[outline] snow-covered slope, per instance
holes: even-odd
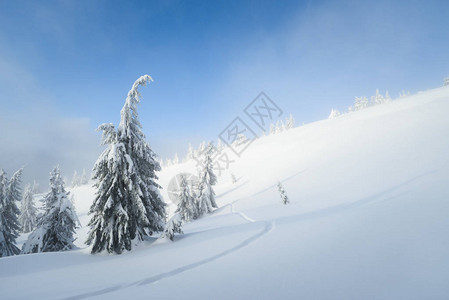
[[[184,234],[172,242],[150,241],[132,252],[121,255],[90,255],[84,244],[87,228],[79,229],[77,243],[82,249],[68,252],[24,255],[0,259],[0,299],[449,299],[449,291],[449,162],[449,86],[328,120],[317,122],[256,140],[219,180],[216,190],[219,209],[208,216],[184,226]],[[94,197],[94,189],[84,186],[74,189],[75,203],[82,225],[88,225],[87,211]],[[193,162],[168,167],[160,173],[160,183],[164,188],[176,173],[195,170]],[[277,181],[282,181],[291,203],[285,206],[281,204],[276,187]],[[232,185],[229,176],[234,173],[239,180]]]

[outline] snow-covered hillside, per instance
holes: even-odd
[[[444,87],[331,119],[317,122],[256,140],[219,180],[216,190],[219,208],[213,214],[183,226],[185,235],[177,236],[174,242],[149,241],[133,251],[118,255],[90,255],[84,243],[87,233],[87,227],[79,229],[76,243],[81,249],[67,252],[24,255],[0,258],[0,299],[449,299],[449,118],[449,87]],[[75,203],[82,225],[86,226],[88,221],[87,211],[94,197],[94,190],[88,186],[74,188]],[[195,165],[191,162],[165,168],[159,175],[164,197],[168,201],[166,188],[170,179],[180,172],[194,172]],[[289,196],[290,204],[282,206],[276,186],[280,180]],[[230,181],[231,172],[239,179],[235,184]]]

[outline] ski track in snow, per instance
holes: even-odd
[[[239,215],[242,218],[249,223],[260,223],[264,224],[264,229],[233,247],[208,258],[166,272],[141,280],[125,285],[116,285],[108,288],[104,288],[99,290],[65,298],[65,300],[75,300],[84,299],[109,293],[119,290],[132,287],[146,285],[155,283],[163,279],[175,276],[181,273],[188,271],[216,260],[237,251],[242,248],[247,246],[273,230],[275,225],[275,221],[257,221],[249,217],[242,212],[234,212],[234,207],[232,202],[231,207],[231,213]]]
[[[84,299],[110,293],[127,288],[152,284],[164,279],[175,276],[182,273],[193,269],[214,261],[225,256],[237,251],[242,248],[247,246],[273,230],[276,222],[286,223],[294,221],[298,221],[298,217],[303,220],[330,214],[360,207],[365,204],[369,204],[383,196],[389,195],[384,201],[396,198],[398,195],[391,196],[391,194],[401,187],[405,186],[412,182],[436,171],[429,171],[414,177],[388,189],[365,199],[352,203],[341,205],[303,214],[288,216],[269,221],[258,221],[251,218],[241,211],[235,211],[234,204],[242,199],[238,199],[228,204],[231,214],[236,214],[248,223],[260,223],[264,224],[263,230],[250,237],[233,247],[208,258],[156,275],[124,285],[117,285],[91,292],[65,298],[67,300],[75,300]]]

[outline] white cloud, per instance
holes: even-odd
[[[89,172],[95,160],[101,151],[99,144],[100,138],[95,132],[87,118],[70,118],[66,117],[54,107],[54,103],[46,92],[39,88],[35,77],[13,59],[0,56],[0,167],[10,174],[25,165],[24,182],[29,182],[35,179],[40,182],[42,187],[47,187],[48,174],[55,165],[59,164],[64,174],[70,177],[74,170],[82,171],[83,167]]]

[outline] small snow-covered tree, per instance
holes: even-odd
[[[218,138],[216,150],[219,152],[222,152],[220,151],[224,150],[225,146],[224,143],[223,143],[221,138]]]
[[[88,175],[87,177],[86,171],[84,168],[81,176],[80,183],[81,184],[83,185],[88,184],[89,180]]]
[[[232,184],[234,184],[238,181],[237,180],[234,174],[232,172],[231,174],[231,180]]]
[[[280,181],[277,183],[277,187],[280,195],[281,201],[284,205],[289,203],[288,197],[283,186],[282,185]]]
[[[331,119],[335,118],[341,115],[341,114],[338,110],[334,109],[332,109],[330,114],[328,118]]]
[[[182,227],[182,219],[180,215],[179,214],[175,214],[167,223],[163,232],[161,236],[161,238],[167,238],[171,240],[172,242],[174,239],[175,233],[183,234]]]
[[[173,159],[173,164],[175,164],[175,165],[179,163],[179,160],[178,155],[176,152],[175,155]]]
[[[194,150],[191,144],[189,143],[187,155],[187,160],[193,159],[195,157],[194,154]]]
[[[282,132],[282,128],[279,119],[276,123],[275,128],[275,133],[279,133]]]
[[[76,170],[75,169],[71,182],[71,186],[74,187],[78,186],[80,183],[80,178]]]
[[[35,227],[37,222],[37,210],[34,204],[32,188],[30,184],[27,184],[24,190],[22,202],[21,207],[21,213],[19,217],[19,221],[21,225],[22,231],[23,233],[27,233],[32,231]]]
[[[209,143],[208,147],[204,150],[204,159],[202,163],[202,170],[200,170],[199,179],[198,191],[197,208],[199,216],[211,212],[213,208],[218,208],[215,199],[215,193],[212,187],[217,182],[217,178],[213,171],[213,167],[212,154],[214,150],[212,143]]]
[[[171,159],[166,159],[166,164],[165,164],[168,168],[168,166],[172,166],[173,164]]]
[[[383,97],[382,93],[381,95],[379,91],[377,88],[375,96],[372,96],[371,99],[373,105],[379,105],[387,102],[387,100]]]
[[[138,119],[137,106],[140,101],[139,86],[144,85],[152,81],[150,76],[144,75],[135,82],[129,92],[121,113],[121,120],[117,131],[112,124],[103,124],[98,129],[103,131],[103,144],[108,146],[94,165],[93,176],[97,190],[96,197],[89,213],[92,217],[89,223],[90,229],[86,243],[92,246],[92,253],[106,251],[110,253],[114,252],[119,254],[126,250],[130,251],[135,244],[143,240],[145,236],[164,230],[166,216],[165,205],[159,191],[161,187],[156,183],[157,177],[156,172],[161,170],[154,153],[146,141],[141,125]]]
[[[385,100],[386,104],[387,103],[391,101],[393,100],[391,98],[388,91],[386,91]]]
[[[32,192],[33,194],[37,194],[41,192],[40,189],[39,185],[34,179],[32,187]]]
[[[286,120],[285,126],[286,130],[293,128],[294,128],[295,121],[292,115],[290,114],[288,118]]]
[[[25,254],[43,252],[53,252],[70,250],[75,247],[73,243],[75,239],[73,236],[78,220],[74,209],[72,203],[69,198],[69,193],[65,189],[64,182],[61,177],[59,168],[57,165],[50,174],[50,191],[44,196],[44,207],[45,211],[43,217],[40,219],[36,228],[29,236],[22,248],[22,253]]]
[[[367,108],[369,105],[369,100],[365,97],[356,97],[355,100],[354,105],[354,109],[355,111]]]
[[[0,257],[15,255],[19,254],[20,250],[16,245],[16,238],[18,237],[20,229],[20,224],[18,218],[20,211],[18,208],[16,203],[21,200],[21,191],[20,187],[23,168],[14,173],[9,181],[4,171],[0,169]]]
[[[408,90],[407,92],[404,90],[400,92],[399,97],[400,98],[401,98],[405,97],[410,96],[410,92]]]
[[[204,155],[204,152],[206,148],[206,142],[204,141],[202,142],[201,142],[196,152],[196,157],[200,157],[200,156]]]
[[[276,129],[278,133],[282,132],[286,129],[285,126],[284,122],[282,120],[278,120],[276,123]]]
[[[446,77],[444,80],[444,86],[449,86],[449,77]]]
[[[276,127],[272,122],[270,125],[270,134],[275,134],[276,132]]]
[[[195,200],[192,195],[185,175],[183,173],[180,177],[179,192],[179,200],[177,208],[178,209],[174,212],[179,214],[183,222],[187,222],[195,218],[197,215]]]

